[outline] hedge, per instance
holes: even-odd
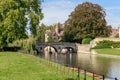
[[[103,41],[98,42],[96,46],[93,48],[96,49],[109,48],[120,48],[120,42],[111,41],[107,40],[103,40]]]

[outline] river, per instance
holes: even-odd
[[[87,70],[87,71],[97,73],[95,74],[105,75],[105,77],[111,78],[115,78],[115,77],[119,79],[120,79],[120,58],[111,57],[105,56],[101,56],[96,54],[92,55],[94,54],[82,53],[76,53],[78,54],[74,53],[70,53],[72,54],[53,54],[50,56],[49,54],[45,55],[44,56],[45,59],[49,59],[50,60],[61,64],[64,65],[68,64],[72,66],[79,67],[82,69]]]

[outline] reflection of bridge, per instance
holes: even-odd
[[[49,46],[55,49],[56,52],[59,53],[63,50],[61,49],[68,49],[66,50],[73,52],[71,53],[76,53],[77,52],[77,48],[75,43],[63,42],[45,42],[47,43],[36,42],[36,48],[38,53],[44,53],[44,49],[48,46]]]

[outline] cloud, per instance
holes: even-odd
[[[110,25],[114,28],[119,26],[120,22],[120,21],[119,17],[112,15],[113,16],[108,16],[107,15],[106,20],[108,24],[109,25]]]
[[[112,27],[118,27],[120,23],[120,18],[119,20],[120,16],[120,6],[115,6],[111,7],[106,7],[106,15],[107,13],[106,18],[108,24],[112,25]]]
[[[115,6],[111,7],[106,7],[106,10],[109,11],[120,10],[120,6]]]
[[[60,1],[56,1],[47,3],[43,3],[43,7],[44,19],[43,18],[42,22],[48,25],[54,24],[58,22],[64,23],[67,19],[69,14],[72,12],[75,7],[76,4],[73,3],[69,0],[58,0]]]
[[[54,24],[58,22],[64,23],[68,18],[68,17],[70,14],[78,4],[78,2],[75,3],[74,1],[70,0],[50,0],[52,1],[47,2],[49,1],[43,3],[42,8],[43,6],[44,20],[43,18],[42,23],[47,24],[45,25],[50,25]],[[112,27],[117,27],[120,23],[120,19],[119,21],[120,15],[120,7],[119,5],[117,6],[110,6],[104,7],[106,12],[106,20],[108,24],[108,25],[112,25]]]

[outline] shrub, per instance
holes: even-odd
[[[98,42],[96,46],[93,48],[96,49],[109,48],[120,48],[120,42],[116,42],[107,40],[103,40],[103,41]]]
[[[35,48],[35,38],[34,37],[30,37],[27,39],[22,40],[18,40],[14,41],[11,45],[10,43],[9,46],[14,46],[19,47],[26,52],[30,54],[34,54]]]
[[[89,38],[85,38],[82,40],[82,44],[90,44],[90,41],[93,39]]]
[[[20,50],[20,47],[3,47],[3,51],[16,51]]]
[[[120,42],[115,42],[112,46],[115,48],[120,48]]]
[[[112,47],[104,44],[100,44],[102,45],[98,45],[93,48],[94,49],[101,49],[106,48],[110,48]]]

